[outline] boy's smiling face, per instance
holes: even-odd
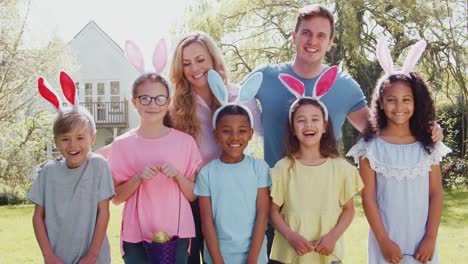
[[[221,117],[216,126],[215,133],[215,137],[216,141],[221,147],[223,151],[220,158],[223,162],[228,163],[236,163],[242,161],[244,156],[243,151],[247,147],[248,143],[251,139],[253,134],[253,130],[247,117],[242,115],[232,114],[228,114]]]
[[[95,135],[92,133],[92,129],[89,127],[85,127],[83,128],[79,128],[73,129],[69,132],[58,135],[55,140],[55,144],[60,151],[61,155],[65,158],[68,168],[76,168],[82,165],[86,160],[91,147],[94,143],[95,139]]]

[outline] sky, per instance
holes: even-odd
[[[192,0],[172,0],[166,1],[152,0],[30,0],[31,5],[25,41],[25,45],[33,47],[43,46],[56,34],[68,43],[90,20],[94,20],[100,28],[110,36],[116,43],[122,47],[127,39],[135,40],[146,55],[151,52],[159,38],[166,37],[169,46],[171,38],[169,34],[171,28],[182,19],[186,6]],[[29,0],[22,0],[20,7],[20,13],[25,14],[25,4]]]

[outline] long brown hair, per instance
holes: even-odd
[[[294,155],[299,151],[300,147],[300,143],[296,135],[294,128],[294,122],[295,114],[300,107],[304,105],[312,105],[320,109],[323,119],[326,124],[326,131],[322,136],[320,140],[320,145],[319,150],[321,155],[325,157],[330,157],[334,158],[339,156],[339,153],[336,139],[334,133],[332,122],[330,116],[326,122],[325,119],[325,114],[322,108],[319,103],[315,100],[310,98],[303,98],[299,100],[299,101],[291,116],[291,122],[288,121],[285,139],[285,155],[290,161],[289,170],[293,168],[295,163]]]
[[[170,70],[170,78],[174,88],[174,96],[172,102],[172,116],[175,128],[176,128],[197,138],[200,132],[200,126],[199,121],[196,116],[197,104],[194,96],[192,87],[185,77],[182,60],[183,50],[184,48],[193,43],[197,42],[204,46],[212,58],[214,66],[214,70],[218,72],[227,85],[228,78],[224,60],[221,52],[211,37],[204,32],[200,31],[196,31],[190,33],[179,42],[174,52]],[[213,112],[221,105],[215,100],[211,110]]]

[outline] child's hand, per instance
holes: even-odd
[[[97,260],[97,256],[89,254],[86,255],[86,256],[81,259],[80,258],[79,264],[95,264]]]
[[[161,172],[160,168],[158,166],[150,165],[144,168],[138,177],[142,180],[150,180],[156,175]]]
[[[432,260],[434,254],[435,248],[435,243],[436,241],[437,240],[425,237],[424,238],[421,242],[417,251],[414,258],[420,262],[425,263]]]
[[[380,245],[379,245],[383,255],[386,261],[393,264],[399,264],[402,259],[403,258],[400,247],[393,241],[388,238]]]
[[[309,252],[314,251],[314,248],[305,238],[298,234],[294,232],[292,232],[292,233],[287,239],[290,244],[295,250],[298,255],[301,256]]]
[[[161,172],[167,176],[168,177],[173,179],[178,177],[183,176],[177,169],[170,164],[168,163],[167,163],[162,166],[161,167]]]
[[[323,236],[312,246],[315,248],[314,251],[321,255],[324,255],[329,256],[333,251],[335,247],[337,239],[333,235],[327,234]]]
[[[54,254],[53,254],[49,256],[45,256],[45,263],[50,264],[64,264],[64,261],[62,260]]]

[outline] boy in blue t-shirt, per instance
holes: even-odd
[[[271,183],[268,166],[264,160],[254,158],[243,153],[253,134],[249,116],[245,109],[236,105],[224,107],[216,117],[215,139],[222,149],[221,157],[206,164],[200,171],[198,175],[194,192],[199,198],[203,233],[205,237],[204,260],[208,264],[221,262],[228,263],[268,263],[265,232],[268,220],[269,202],[269,187]]]

